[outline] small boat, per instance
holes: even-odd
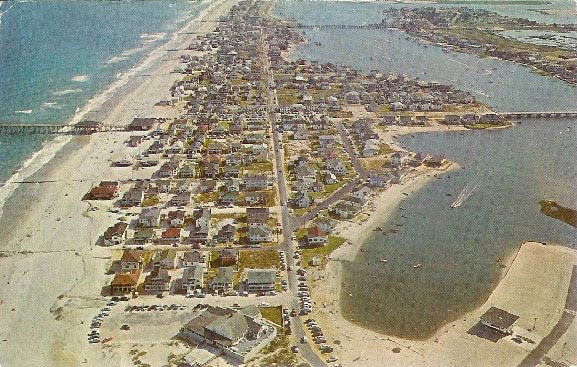
[[[418,268],[422,265],[419,263],[414,265],[413,264],[413,268],[417,269]]]
[[[380,259],[379,261],[383,263],[387,263],[389,261],[386,259]]]

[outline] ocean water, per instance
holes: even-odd
[[[74,114],[76,110],[116,80],[119,76],[140,61],[153,49],[169,38],[170,34],[178,29],[184,20],[196,14],[206,5],[207,1],[94,1],[51,1],[3,2],[0,6],[0,101],[0,123],[44,123],[53,124],[66,123]],[[39,149],[49,136],[0,136],[0,182],[4,181],[19,168],[23,160]]]
[[[569,119],[524,121],[510,129],[448,133],[418,133],[400,138],[400,143],[411,150],[443,155],[465,168],[441,174],[419,191],[408,196],[390,219],[379,224],[386,230],[397,229],[396,233],[383,234],[375,231],[362,245],[362,251],[349,263],[345,263],[341,309],[347,319],[371,330],[412,339],[428,338],[441,326],[483,303],[496,284],[500,271],[498,261],[513,253],[523,241],[530,240],[557,243],[569,246],[577,245],[577,232],[574,228],[539,213],[539,200],[550,199],[577,209],[577,120]],[[479,100],[500,111],[577,110],[577,88],[555,78],[536,75],[527,68],[508,62],[444,50],[433,45],[424,45],[397,31],[369,30],[305,29],[305,37],[311,42],[295,47],[294,57],[353,66],[362,70],[378,70],[449,83],[474,94]],[[407,5],[374,3],[301,2],[279,1],[275,9],[276,16],[306,24],[366,24],[380,21],[383,8]],[[495,6],[490,9],[506,15],[527,17],[544,22],[561,22],[566,17],[542,14],[533,10],[546,6]],[[462,191],[469,193],[460,207],[451,210],[450,205]],[[569,10],[574,9],[574,2],[559,1],[548,7]]]

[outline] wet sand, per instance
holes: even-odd
[[[102,180],[122,180],[149,176],[151,172],[145,170],[134,172],[130,169],[110,169],[110,162],[139,154],[145,147],[127,148],[124,142],[131,133],[99,133],[91,136],[59,137],[49,144],[51,152],[42,151],[0,190],[0,202],[7,199],[0,223],[0,322],[0,364],[5,367],[18,366],[108,366],[133,365],[129,358],[122,358],[101,347],[88,344],[86,335],[89,331],[90,321],[106,303],[106,298],[100,295],[101,289],[110,279],[105,273],[110,263],[110,252],[93,245],[105,229],[116,221],[116,217],[105,210],[112,204],[108,202],[94,202],[100,209],[92,211],[88,202],[80,201],[88,190]],[[171,73],[179,62],[177,53],[172,53],[166,58],[167,50],[179,45],[182,50],[196,35],[179,33],[175,38],[151,53],[150,57],[130,73],[122,84],[128,87],[108,91],[92,100],[86,111],[96,109],[109,98],[117,99],[105,105],[108,109],[102,123],[124,125],[137,116],[168,117],[178,112],[174,108],[154,107],[155,103],[167,97],[171,86],[177,75]],[[230,8],[232,0],[213,2],[196,17],[210,22],[199,23],[191,20],[182,30],[194,29],[195,33],[208,32],[214,28],[214,20]],[[24,180],[55,181],[38,184],[15,184]],[[138,73],[151,73],[148,78],[138,78]]]

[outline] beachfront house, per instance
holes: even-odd
[[[331,233],[335,227],[336,227],[339,222],[336,220],[327,217],[324,217],[320,218],[315,221],[315,225],[323,231],[327,233]]]
[[[372,192],[368,187],[364,186],[359,189],[352,192],[351,195],[352,197],[364,200],[367,200],[372,194]]]
[[[126,231],[128,227],[128,224],[123,222],[118,222],[112,226],[107,229],[104,234],[102,240],[103,246],[111,246],[120,244],[126,240]]]
[[[141,271],[140,269],[136,269],[129,272],[116,273],[110,285],[111,295],[118,295],[129,294],[133,292],[137,289],[138,283],[140,277]]]
[[[447,162],[446,158],[442,155],[434,155],[429,158],[425,162],[427,166],[437,168],[443,165]]]
[[[150,294],[161,294],[169,290],[170,280],[171,278],[166,269],[156,266],[149,275],[146,276],[144,282],[144,289],[145,293]]]
[[[347,219],[353,217],[357,211],[357,208],[352,204],[348,202],[341,201],[334,205],[332,209],[335,214],[340,218],[343,219]]]
[[[157,119],[153,118],[134,118],[130,124],[129,123],[128,130],[131,131],[144,131],[151,130],[154,125],[158,122]]]
[[[375,187],[386,188],[390,186],[392,181],[392,179],[390,175],[384,174],[370,174],[369,177],[369,181],[368,183],[369,187]]]
[[[410,162],[411,161],[411,157],[409,153],[405,152],[397,151],[391,155],[390,161],[390,165],[398,167],[403,167],[407,166]]]
[[[121,272],[130,272],[133,270],[139,269],[142,267],[143,263],[142,251],[136,250],[125,250],[119,262]]]
[[[114,199],[117,195],[118,187],[118,182],[114,181],[103,181],[97,186],[92,188],[85,198],[89,200],[110,200]]]

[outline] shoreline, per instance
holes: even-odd
[[[160,59],[167,50],[171,48],[181,33],[192,26],[192,23],[204,16],[211,5],[202,7],[197,15],[190,15],[182,21],[183,25],[180,29],[175,30],[165,41],[149,51],[147,55],[138,60],[129,68],[121,73],[120,77],[88,99],[78,111],[66,119],[66,125],[74,125],[90,114],[97,113],[98,109],[110,102],[110,108],[99,119],[106,120],[117,105],[121,102],[123,89],[136,89],[138,85],[144,83],[145,79],[138,79],[138,74],[148,69],[159,68]],[[4,205],[18,186],[18,181],[23,181],[30,177],[55,157],[58,152],[62,149],[72,140],[74,136],[64,135],[57,135],[46,140],[39,149],[23,160],[19,168],[0,185],[0,220],[2,219]]]
[[[2,328],[0,332],[0,363],[4,366],[15,366],[19,365],[73,367],[81,365],[133,365],[117,350],[95,348],[86,341],[90,320],[106,302],[108,298],[101,295],[101,286],[109,282],[110,276],[102,270],[109,268],[112,261],[108,250],[95,246],[96,240],[117,218],[107,211],[110,204],[105,202],[95,203],[99,210],[90,210],[91,204],[81,200],[85,193],[101,180],[126,180],[150,175],[150,170],[135,171],[109,168],[110,162],[142,152],[146,147],[128,148],[124,142],[132,133],[98,133],[87,136],[65,136],[53,147],[51,159],[41,162],[42,153],[30,165],[11,181],[42,175],[43,184],[9,184],[0,189],[5,194],[10,190],[10,195],[1,205],[9,204],[0,219],[3,242],[0,254],[0,311]],[[178,113],[176,108],[156,107],[155,103],[169,95],[172,84],[179,75],[172,73],[174,66],[180,64],[179,54],[195,52],[186,50],[170,54],[170,58],[162,57],[175,41],[186,46],[200,33],[212,31],[217,24],[213,21],[233,5],[233,0],[223,0],[211,3],[183,25],[168,42],[161,45],[143,62],[137,65],[128,81],[129,90],[117,96],[103,123],[127,124],[136,116],[163,116]],[[35,352],[22,359],[21,345],[26,345]],[[137,78],[139,72],[151,68],[150,78]],[[196,33],[180,37],[179,31],[193,28]],[[99,95],[104,99],[105,92]]]
[[[468,311],[442,325],[433,335],[424,339],[406,339],[364,328],[343,316],[340,304],[343,262],[358,252],[359,244],[346,243],[331,254],[324,270],[315,270],[311,272],[313,301],[322,312],[315,310],[311,315],[323,328],[327,337],[342,342],[335,349],[335,354],[341,362],[354,366],[377,366],[381,360],[388,360],[391,366],[459,366],[463,365],[478,366],[494,365],[515,366],[525,357],[525,353],[514,354],[510,349],[515,343],[508,342],[500,344],[496,351],[494,342],[479,343],[477,336],[467,334],[467,330],[474,326],[481,314],[491,306],[507,306],[519,309],[531,315],[523,317],[517,324],[516,332],[528,335],[539,343],[562,314],[562,306],[543,303],[541,293],[558,293],[560,289],[535,289],[523,281],[539,279],[539,275],[534,266],[527,266],[527,263],[538,262],[543,258],[554,257],[559,273],[553,269],[544,277],[556,288],[568,289],[572,266],[577,264],[577,251],[566,246],[538,243],[528,241],[518,246],[501,262],[506,266],[501,271],[492,290]],[[550,315],[552,311],[555,316],[546,320],[538,319],[543,325],[538,325],[539,334],[531,331],[532,315],[536,312],[515,297],[510,291],[514,287],[523,289],[519,292],[533,292],[533,306],[539,310],[548,309],[543,314]],[[458,343],[462,343],[464,348],[474,348],[479,347],[487,353],[496,353],[495,357],[501,364],[492,364],[483,358],[481,353],[459,351]],[[558,303],[565,300],[566,292],[557,295]],[[352,355],[346,352],[351,350],[357,352]]]
[[[366,239],[372,232],[375,227],[390,219],[394,211],[397,210],[401,202],[408,197],[402,194],[406,191],[409,195],[424,188],[428,183],[433,181],[434,177],[431,173],[437,171],[426,169],[421,172],[412,173],[402,184],[396,184],[379,193],[373,198],[365,211],[369,211],[368,219],[360,223],[354,223],[350,221],[341,221],[334,230],[334,234],[344,237],[349,241],[347,257],[354,257],[361,250],[362,246]],[[451,162],[451,166],[441,172],[445,173],[458,168],[457,164]],[[336,253],[340,248],[328,256],[330,259],[335,258],[340,259]]]

